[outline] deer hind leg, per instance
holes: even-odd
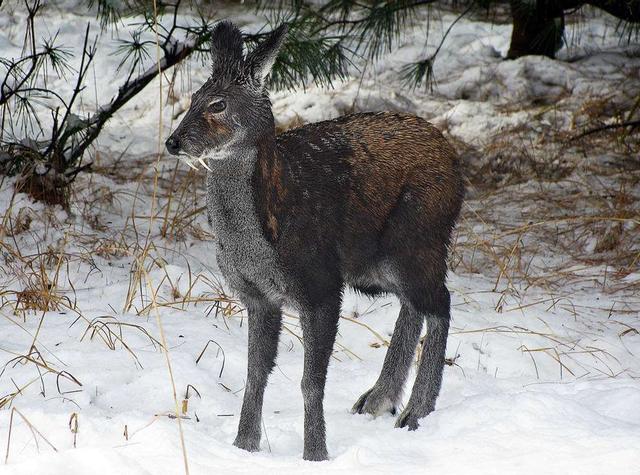
[[[414,356],[423,324],[423,317],[409,305],[403,304],[400,311],[394,330],[390,345],[387,351],[381,372],[375,384],[358,399],[352,409],[352,413],[367,414],[378,416],[386,412],[395,414],[402,395],[402,389],[407,377],[410,366]]]
[[[423,343],[421,358],[417,375],[408,404],[397,420],[396,427],[407,427],[411,430],[418,429],[418,420],[426,416],[434,410],[436,401],[441,387],[450,317],[450,296],[446,287],[443,283],[434,293],[431,303],[424,313],[427,321],[427,333]]]

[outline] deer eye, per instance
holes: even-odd
[[[209,112],[215,113],[219,113],[225,110],[226,109],[226,105],[225,101],[221,100],[216,100],[212,102],[211,102],[208,107]]]

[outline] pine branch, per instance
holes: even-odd
[[[32,6],[26,1],[24,2],[28,12],[27,21],[27,30],[25,36],[29,39],[24,42],[28,43],[31,50],[30,54],[11,64],[0,87],[0,105],[6,104],[11,97],[17,93],[20,89],[36,72],[39,58],[47,53],[45,52],[37,52],[35,38],[35,18],[41,6],[40,0],[36,0]],[[18,83],[11,86],[7,84],[8,79],[13,76],[13,71],[19,68],[20,64],[24,62],[30,62],[29,68],[26,72],[22,73],[22,79],[18,80]]]
[[[102,107],[92,116],[84,122],[84,126],[81,130],[84,136],[66,155],[67,162],[73,163],[79,159],[87,148],[97,137],[106,123],[116,112],[141,91],[150,82],[158,75],[158,69],[162,72],[179,63],[193,53],[200,44],[200,39],[192,42],[180,43],[176,42],[172,48],[165,51],[165,55],[160,62],[159,69],[157,64],[150,67],[132,81],[128,80],[120,87],[116,96],[108,105]]]
[[[472,1],[466,9],[450,24],[433,54],[426,58],[417,62],[406,65],[403,69],[403,77],[406,84],[414,88],[419,87],[423,82],[431,91],[435,82],[433,71],[433,67],[435,60],[441,49],[446,39],[449,35],[455,25],[475,7],[475,1]]]
[[[77,132],[76,128],[69,126],[69,118],[71,117],[73,105],[80,92],[84,89],[84,80],[90,65],[96,53],[96,49],[97,37],[94,41],[92,46],[89,46],[89,40],[90,24],[87,24],[83,44],[81,62],[78,72],[76,83],[71,98],[65,108],[65,114],[61,121],[61,130],[64,126],[64,130],[56,140],[52,140],[44,155],[47,156],[51,149],[55,149],[54,156],[59,162],[57,165],[62,168],[57,170],[60,172],[67,168],[67,163],[65,163],[63,151],[67,141],[71,137]],[[54,128],[53,135],[57,135],[59,131]]]
[[[101,29],[104,30],[109,26],[115,27],[120,20],[121,16],[113,1],[109,0],[89,0],[88,3],[89,8],[97,7],[97,17],[100,22]]]

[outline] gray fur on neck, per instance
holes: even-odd
[[[282,304],[286,292],[284,275],[275,251],[266,239],[257,213],[255,192],[252,185],[252,180],[257,160],[257,151],[255,147],[238,145],[226,150],[226,158],[208,161],[212,171],[207,173],[207,205],[208,215],[216,237],[218,265],[232,288],[240,293],[241,299],[263,296],[275,303]]]

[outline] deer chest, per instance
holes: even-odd
[[[250,296],[257,292],[275,302],[283,304],[286,293],[286,279],[278,260],[276,251],[265,237],[256,210],[249,179],[242,177],[225,178],[221,179],[210,173],[208,180],[207,209],[216,239],[218,265],[229,285],[242,296]]]

